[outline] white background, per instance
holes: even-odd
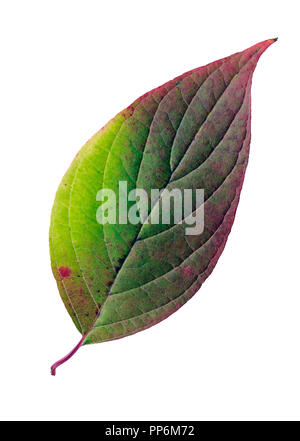
[[[0,419],[95,419],[102,420],[173,419],[220,420],[243,419],[300,419],[300,388],[299,189],[299,13],[296,1],[161,1],[24,1],[2,0],[0,4],[0,87],[1,209],[0,246],[1,289],[0,312]],[[61,301],[50,269],[48,245],[48,231],[51,208],[57,186],[74,156],[84,142],[118,112],[143,93],[186,71],[248,47],[271,37],[280,37],[261,58],[254,76],[251,156],[236,220],[225,250],[214,272],[195,297],[168,319],[144,332],[117,341],[81,348],[73,359],[58,369],[56,377],[50,377],[50,365],[70,350],[81,339]]]

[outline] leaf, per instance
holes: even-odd
[[[253,73],[260,55],[276,40],[270,39],[255,45],[246,50],[186,73],[140,97],[130,106],[121,112],[88,141],[74,160],[58,188],[51,216],[50,245],[52,269],[63,301],[82,338],[72,352],[51,367],[53,376],[57,366],[72,356],[80,346],[124,337],[152,326],[172,314],[194,295],[212,271],[223,250],[235,216],[248,159],[250,138],[250,90]],[[152,189],[163,190],[146,213],[141,224],[121,223],[101,225],[95,217],[101,203],[96,199],[100,189],[112,189],[117,195],[120,182],[127,182],[128,192],[136,188],[145,190],[150,199]],[[192,213],[204,208],[204,230],[200,235],[185,235],[186,222],[177,223],[171,206],[171,225],[151,222],[157,212],[161,213],[161,203],[166,190],[204,189],[204,205],[193,201]],[[136,205],[137,199],[128,203],[128,210]]]

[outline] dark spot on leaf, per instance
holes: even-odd
[[[62,278],[69,278],[71,274],[71,271],[69,267],[67,266],[65,267],[61,266],[63,267],[59,267],[58,271],[59,273]]]
[[[118,264],[121,266],[123,263],[125,259],[123,258],[119,258],[118,260]]]

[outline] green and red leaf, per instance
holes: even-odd
[[[50,246],[52,267],[61,297],[74,323],[83,336],[78,346],[124,337],[154,325],[174,312],[195,294],[212,271],[223,250],[234,220],[248,160],[250,139],[251,100],[250,93],[253,73],[260,56],[275,40],[271,39],[255,45],[246,50],[186,73],[142,96],[121,112],[88,141],[74,160],[59,186],[52,211],[50,233]],[[185,236],[185,223],[168,225],[148,223],[138,224],[99,224],[95,218],[99,204],[95,198],[100,188],[108,188],[118,192],[119,181],[127,181],[128,191],[137,188],[144,189],[150,197],[151,189],[204,189],[205,199],[204,206],[205,220],[202,235]],[[159,202],[147,212],[150,220],[154,210],[160,210]],[[192,209],[196,211],[201,208],[195,204]],[[59,362],[52,367],[54,372]],[[129,201],[128,208],[135,203]]]

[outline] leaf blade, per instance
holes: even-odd
[[[76,326],[85,336],[82,345],[118,338],[140,331],[162,320],[182,306],[200,287],[213,269],[226,243],[234,218],[247,165],[250,140],[250,93],[252,76],[259,57],[274,40],[267,40],[244,51],[184,74],[141,97],[112,120],[107,126],[113,126],[114,136],[107,137],[100,131],[81,152],[71,167],[59,188],[53,210],[50,233],[52,265],[62,298]],[[151,188],[168,189],[205,188],[205,229],[201,237],[184,235],[185,224],[171,226],[147,224],[130,226],[120,224],[99,226],[94,216],[97,208],[95,193],[100,188],[116,189],[121,180],[128,181],[130,190],[135,187],[142,188],[150,195]],[[71,285],[69,278],[60,275],[59,268],[66,268],[66,261],[72,261],[72,274],[78,272],[83,282]],[[65,255],[60,250],[59,243],[63,239],[67,244]],[[68,217],[68,225],[58,227],[60,218]],[[202,207],[193,206],[194,212]],[[68,190],[63,192],[66,181]]]

